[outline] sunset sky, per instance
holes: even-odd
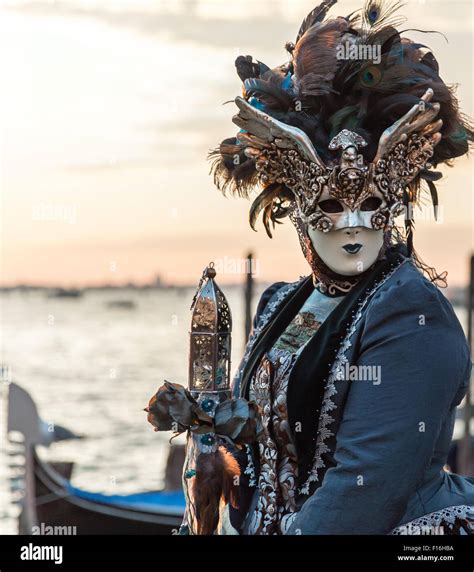
[[[279,227],[270,241],[261,227],[256,234],[248,227],[248,201],[223,198],[213,186],[206,158],[207,151],[237,131],[231,122],[234,104],[223,105],[241,92],[233,61],[239,54],[249,54],[273,67],[286,61],[284,43],[295,38],[300,22],[316,2],[304,0],[162,1],[60,1],[4,2],[0,15],[0,38],[3,70],[0,103],[2,135],[1,187],[2,207],[2,285],[27,284],[78,286],[106,283],[147,282],[159,274],[166,282],[194,284],[209,260],[227,261],[241,258],[252,248],[258,259],[258,280],[294,280],[308,271],[290,222]],[[430,220],[418,223],[414,243],[424,259],[441,270],[448,270],[452,286],[466,282],[468,257],[473,248],[473,162],[465,158],[446,171],[445,179],[439,184],[441,223]],[[445,34],[405,34],[430,46],[438,58],[444,82],[457,84],[462,110],[473,116],[473,1],[425,1],[405,3],[406,27],[436,30]],[[344,15],[361,6],[361,2],[341,1],[330,13]],[[229,267],[221,282],[240,280]]]

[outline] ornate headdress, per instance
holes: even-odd
[[[466,120],[461,117],[453,91],[439,78],[437,61],[426,46],[401,37],[396,28],[404,20],[394,15],[399,6],[398,2],[367,1],[363,10],[344,18],[324,19],[336,0],[326,0],[309,14],[302,24],[295,43],[286,46],[291,58],[288,63],[272,70],[248,56],[236,58],[236,69],[243,82],[243,96],[234,99],[239,111],[232,121],[242,130],[234,138],[225,140],[212,154],[215,184],[220,188],[246,197],[254,188],[260,191],[251,208],[250,223],[253,229],[261,211],[267,233],[271,238],[271,227],[288,214],[297,227],[304,250],[313,258],[318,255],[311,249],[306,231],[309,226],[325,232],[347,226],[349,218],[356,216],[358,225],[385,231],[388,240],[405,241],[412,255],[413,206],[418,204],[423,187],[429,190],[436,211],[438,201],[435,183],[442,175],[431,168],[466,153],[473,138],[473,132]],[[395,226],[394,219],[405,210],[405,233]],[[336,199],[344,205],[344,212],[334,212],[327,199]],[[328,269],[319,261],[323,275]]]

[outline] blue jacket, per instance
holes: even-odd
[[[324,442],[320,452],[318,472],[306,496],[301,494],[301,507],[290,529],[289,534],[387,534],[396,527],[426,514],[454,505],[474,505],[474,479],[448,473],[443,470],[452,437],[456,408],[466,393],[471,373],[470,354],[463,331],[451,305],[437,288],[422,276],[409,260],[406,260],[372,290],[351,320],[345,337],[331,366],[321,407],[306,414],[314,415],[325,409],[335,412],[326,427],[319,425],[317,443]],[[299,287],[280,283],[264,293],[257,313],[255,338],[250,345],[255,347],[278,312],[287,292]],[[381,378],[377,382],[347,379],[347,371],[353,365],[377,367]],[[253,356],[250,346],[236,380],[234,392],[244,394],[240,383],[246,364]],[[303,380],[305,367],[294,384],[294,392],[305,391]],[[305,406],[303,394],[302,416],[312,407],[311,400]],[[304,357],[308,365],[312,355]]]

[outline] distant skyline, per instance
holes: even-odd
[[[293,280],[309,272],[290,221],[278,227],[270,241],[259,223],[257,234],[248,227],[248,201],[222,197],[213,186],[206,157],[208,150],[236,132],[230,120],[235,111],[233,104],[221,105],[239,94],[241,87],[233,63],[238,54],[250,54],[272,66],[285,62],[284,42],[294,39],[301,20],[317,2],[297,1],[272,2],[257,0],[174,2],[59,1],[53,2],[4,2],[0,17],[0,47],[4,56],[0,115],[2,126],[2,184],[1,285],[24,283],[76,287],[101,284],[148,283],[159,274],[165,283],[196,284],[204,266],[212,259],[223,262],[222,284],[239,280],[231,267],[253,250],[258,261],[258,281]],[[450,285],[466,284],[469,254],[474,250],[473,161],[463,157],[455,163],[438,186],[443,217],[440,225],[429,219],[416,224],[415,245],[424,260],[439,270],[448,270]],[[463,112],[474,116],[472,64],[473,32],[472,1],[436,2],[408,2],[401,11],[409,19],[404,27],[437,30],[446,35],[411,32],[405,35],[431,46],[439,61],[443,80],[459,84],[458,94]],[[346,14],[362,6],[362,2],[341,1],[329,13]]]

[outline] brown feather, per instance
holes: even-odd
[[[251,228],[256,232],[256,223],[259,215],[263,210],[263,222],[267,235],[272,239],[271,224],[274,229],[275,224],[281,224],[278,218],[284,218],[287,214],[283,204],[292,201],[294,197],[290,190],[286,187],[278,183],[271,183],[260,193],[252,203],[249,215],[249,220]]]
[[[317,23],[305,33],[296,45],[293,54],[293,59],[297,90],[302,96],[319,95],[333,91],[331,86],[335,74],[341,63],[337,58],[337,48],[342,36],[348,29],[348,22],[343,18],[338,18],[322,23]]]
[[[337,0],[324,0],[321,4],[314,8],[306,17],[302,23],[299,30],[295,43],[297,43],[306,32],[313,26],[318,22],[322,21],[325,17],[328,11],[331,7],[337,3]]]
[[[197,535],[209,535],[214,533],[219,521],[219,506],[221,499],[225,502],[231,504],[234,508],[238,508],[238,478],[240,474],[240,468],[238,462],[222,445],[213,453],[199,455],[196,462],[196,475],[194,479],[192,493],[196,509]]]
[[[233,151],[241,150],[239,156],[242,157],[242,146],[230,146],[224,143],[220,148],[210,151],[207,158],[211,162],[210,173],[213,177],[214,183],[219,190],[225,195],[229,193],[236,196],[248,198],[250,194],[257,187],[259,179],[258,174],[255,169],[255,160],[244,158],[240,164],[233,164],[233,156],[238,154]]]

